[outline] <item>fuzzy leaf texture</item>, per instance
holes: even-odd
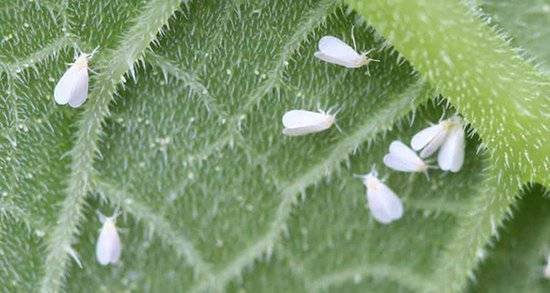
[[[530,187],[518,206],[518,219],[511,217],[522,184],[530,180],[547,184],[547,144],[537,148],[538,141],[518,155],[519,142],[545,130],[547,123],[532,124],[549,105],[543,101],[546,90],[544,38],[530,38],[531,24],[519,29],[508,23],[517,3],[499,7],[497,1],[482,3],[483,11],[458,1],[442,0],[443,5],[465,5],[453,16],[467,18],[473,29],[480,29],[508,58],[516,76],[503,106],[511,121],[480,117],[492,100],[458,97],[449,77],[430,74],[439,65],[419,63],[399,34],[388,34],[382,16],[410,7],[395,1],[372,16],[359,7],[357,14],[339,1],[177,1],[173,0],[93,1],[21,1],[0,2],[0,95],[2,99],[0,162],[0,290],[34,292],[163,292],[272,291],[420,292],[500,289],[514,267],[507,264],[507,254],[521,261],[528,287],[543,290],[548,286],[539,276],[549,228],[544,223],[544,186]],[[409,141],[414,133],[456,109],[471,123],[464,168],[457,174],[430,171],[430,176],[393,172],[383,166],[381,160],[392,140]],[[368,173],[374,164],[386,183],[404,200],[405,216],[389,226],[376,223],[365,206],[365,188],[353,174]],[[54,104],[52,89],[78,51],[90,52],[100,48],[91,61],[89,100],[79,110]],[[333,34],[352,44],[352,33],[359,51],[375,48],[371,55],[382,61],[354,71],[314,59],[318,38]],[[338,108],[337,127],[319,134],[291,138],[282,136],[281,116],[290,108],[325,109]],[[95,261],[95,245],[101,225],[95,211],[108,215],[120,211],[117,224],[122,242],[121,263],[105,267]],[[537,70],[526,59],[510,57],[512,45],[504,43],[482,20],[494,14],[494,24],[507,30],[541,65]],[[513,110],[520,104],[533,116],[517,118],[533,129],[520,139]],[[475,91],[467,76],[476,65],[494,61],[495,55],[461,68],[466,86]],[[510,88],[487,83],[481,90],[503,92]],[[499,225],[507,223],[503,237],[492,247]],[[527,231],[521,228],[532,227],[531,210],[542,227]],[[429,54],[440,40],[433,39],[424,46]],[[537,32],[547,37],[549,26],[539,25]],[[501,143],[511,143],[510,152],[504,152]],[[69,254],[76,251],[83,268]],[[476,273],[481,277],[468,285],[468,279]],[[532,240],[515,246],[518,237]],[[488,261],[477,270],[478,263],[489,255]],[[502,128],[481,122],[501,123]],[[384,5],[371,0],[369,5]]]

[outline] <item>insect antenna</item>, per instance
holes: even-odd
[[[355,51],[357,51],[356,43],[354,35],[354,31],[355,25],[352,25],[351,31],[351,35],[354,48]]]

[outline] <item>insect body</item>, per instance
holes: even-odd
[[[402,217],[403,213],[403,206],[401,201],[393,191],[381,181],[377,177],[377,173],[373,170],[368,174],[360,176],[367,190],[366,189],[367,204],[374,218],[379,222],[384,224],[388,224]]]
[[[357,51],[341,40],[333,36],[325,36],[320,39],[318,46],[319,51],[315,52],[314,56],[324,61],[350,68],[358,68],[362,66],[367,65],[372,61],[379,61],[377,60],[368,58],[368,54],[370,51],[359,54]]]
[[[458,115],[449,119],[443,120],[437,124],[424,129],[417,133],[411,140],[411,147],[415,150],[421,150],[420,157],[424,158],[429,156],[439,149],[438,158],[438,163],[440,168],[445,171],[458,172],[462,167],[464,160],[464,151],[465,145],[463,124]]]
[[[386,166],[390,168],[398,171],[409,172],[427,172],[428,166],[415,152],[399,140],[391,142],[389,149],[389,153],[384,156],[383,161]]]
[[[100,220],[103,224],[97,243],[96,248],[96,257],[98,262],[102,265],[114,264],[114,263],[118,262],[120,256],[121,250],[121,244],[120,240],[115,223],[116,216],[106,217],[100,214]]]
[[[550,281],[550,255],[548,255],[546,260],[546,264],[543,271],[544,278],[549,279]]]
[[[319,112],[315,112],[304,110],[292,110],[287,112],[283,115],[282,122],[284,127],[283,134],[290,136],[298,136],[313,133],[320,132],[330,128],[334,124],[335,120],[335,115],[329,113],[325,113],[324,111]]]
[[[56,104],[64,105],[68,103],[71,107],[75,108],[78,107],[84,103],[87,97],[88,91],[88,61],[91,54],[86,54],[82,53],[63,75],[57,84],[54,90],[54,96]]]

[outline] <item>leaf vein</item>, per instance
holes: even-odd
[[[267,75],[267,79],[246,98],[243,108],[246,112],[263,97],[279,85],[281,81],[289,61],[293,54],[299,49],[301,45],[309,36],[325,19],[335,8],[341,1],[329,0],[322,0],[315,9],[311,10],[299,24],[297,29],[283,46],[278,58],[274,63],[274,65],[269,71]]]
[[[291,57],[300,47],[302,43],[306,40],[310,33],[322,23],[325,18],[340,2],[333,0],[322,0],[316,8],[311,11],[300,23],[297,29],[283,46],[279,54],[279,58],[274,62],[273,66],[269,71],[268,77],[261,85],[256,88],[244,99],[243,112],[248,112],[258,101],[272,90],[278,86],[281,81],[283,72],[285,71],[288,61]],[[229,116],[227,120],[229,124],[228,134],[240,132],[240,127],[242,112]]]
[[[38,50],[32,53],[24,59],[9,63],[4,65],[3,71],[4,69],[8,75],[15,77],[20,73],[28,68],[33,68],[37,65],[47,60],[55,57],[65,48],[70,46],[74,46],[75,42],[78,43],[77,39],[71,36],[66,35],[56,39],[52,42]]]
[[[449,214],[458,218],[464,215],[468,211],[469,205],[461,202],[455,201],[444,200],[443,198],[435,200],[433,199],[420,199],[416,198],[405,201],[405,206],[416,210],[430,212]]]
[[[215,274],[215,278],[198,284],[191,291],[204,291],[222,288],[232,279],[240,275],[244,268],[251,265],[258,257],[265,253],[269,253],[282,232],[286,229],[286,222],[291,213],[293,205],[297,200],[297,195],[303,192],[308,187],[326,176],[353,152],[359,145],[368,140],[374,139],[377,134],[384,130],[388,130],[398,117],[402,117],[418,103],[417,97],[428,97],[420,93],[428,89],[424,81],[417,81],[414,85],[408,88],[385,108],[376,114],[371,116],[351,134],[342,141],[336,144],[325,159],[311,167],[293,181],[282,185],[286,186],[281,192],[281,201],[278,206],[274,218],[265,234],[249,247],[245,249],[220,271]]]
[[[177,233],[176,231],[165,218],[157,214],[145,204],[140,202],[136,197],[131,195],[123,188],[116,187],[104,180],[95,179],[94,184],[95,190],[104,195],[112,202],[120,205],[122,209],[133,215],[135,218],[144,222],[150,227],[152,231],[155,231],[158,237],[173,247],[175,251],[183,257],[196,271],[200,275],[210,276],[211,272],[211,265],[205,262],[198,251],[194,247],[192,243],[184,233]]]
[[[428,281],[426,278],[408,269],[399,266],[379,263],[367,263],[363,265],[349,268],[336,272],[324,275],[306,283],[307,287],[309,291],[316,292],[328,289],[329,287],[343,283],[352,280],[357,283],[364,277],[371,277],[377,279],[385,279],[396,283],[413,291],[423,292]]]
[[[118,84],[125,81],[125,73],[134,74],[134,63],[142,58],[145,50],[149,48],[151,43],[166,24],[168,20],[179,7],[180,1],[173,0],[169,1],[153,0],[144,7],[143,12],[138,15],[135,22],[122,37],[118,48],[106,52],[104,56],[98,56],[97,66],[100,70],[95,79],[95,85],[90,94],[90,99],[78,123],[75,143],[70,152],[72,160],[66,188],[66,196],[61,205],[59,217],[47,242],[47,252],[44,264],[44,273],[41,283],[41,292],[57,292],[61,290],[69,261],[67,252],[75,241],[78,233],[78,226],[83,217],[83,211],[87,193],[90,191],[91,178],[95,172],[93,165],[98,149],[98,141],[103,132],[102,125],[105,119],[109,114],[109,105],[114,97]]]
[[[286,67],[286,63],[294,52],[297,51],[301,44],[314,29],[319,25],[335,6],[339,2],[334,0],[324,0],[308,15],[304,19],[290,38],[284,45],[279,56],[281,57],[274,64],[273,68],[269,70],[270,75],[266,81],[252,92],[248,97],[243,108],[245,112],[255,103],[265,95],[269,93],[278,83],[280,79],[278,76],[282,75]],[[232,144],[239,139],[243,140],[240,131],[240,126],[242,114],[235,114],[231,115],[224,113],[229,126],[223,135],[196,154],[190,156],[186,163],[190,163],[196,160],[203,160],[207,158],[216,151],[224,147],[228,144]],[[174,189],[170,194],[178,194],[188,185],[187,181],[183,181],[182,184]],[[229,15],[229,7],[224,15],[224,21]],[[182,76],[178,70],[173,72],[176,76]],[[245,144],[241,144],[242,148],[247,152],[247,148]],[[251,158],[255,155],[248,153]],[[274,178],[275,182],[280,181]],[[221,35],[217,34],[216,37]]]
[[[193,92],[198,94],[207,110],[217,115],[221,119],[225,119],[228,115],[227,113],[219,108],[210,94],[206,86],[204,85],[196,74],[181,69],[171,61],[161,56],[154,53],[148,53],[147,60],[150,64],[159,68],[164,74],[165,78],[169,75],[180,81]]]

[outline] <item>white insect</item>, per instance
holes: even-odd
[[[111,217],[106,217],[99,213],[99,218],[103,225],[97,242],[96,249],[96,256],[97,260],[101,265],[105,265],[112,264],[116,263],[119,259],[121,251],[121,244],[120,240],[115,223],[116,218],[116,214]]]
[[[368,58],[369,51],[359,54],[357,51],[341,40],[333,36],[325,36],[320,39],[318,46],[319,51],[315,52],[314,56],[324,61],[350,68],[358,68],[368,64],[372,61],[380,61],[378,60]]]
[[[415,150],[422,150],[420,153],[420,157],[425,158],[431,155],[439,149],[438,159],[438,163],[441,169],[445,171],[458,172],[462,167],[464,160],[464,152],[465,144],[464,137],[465,135],[462,120],[457,116],[442,121],[437,124],[424,129],[414,135],[411,141],[411,147]]]
[[[550,255],[548,255],[546,260],[546,264],[544,269],[543,274],[546,279],[550,279]]]
[[[68,103],[71,107],[76,108],[83,104],[87,98],[88,92],[88,60],[91,58],[95,51],[90,54],[82,53],[62,76],[58,82],[54,90],[54,96],[56,104],[64,105]]]
[[[374,170],[365,175],[359,175],[367,189],[366,194],[368,206],[374,218],[379,222],[384,224],[388,224],[401,218],[403,214],[403,205],[400,199],[390,188],[377,178],[377,174]]]
[[[389,153],[384,156],[383,161],[386,166],[390,168],[398,171],[409,172],[423,172],[427,175],[428,166],[415,152],[406,145],[400,141],[396,140],[391,143],[389,149]]]
[[[290,110],[285,113],[282,118],[282,122],[284,127],[283,134],[290,136],[298,136],[307,134],[320,132],[330,128],[334,123],[336,114],[327,113],[323,111],[315,112],[304,110]]]
[[[460,127],[454,127],[450,132],[446,140],[439,151],[438,156],[438,163],[440,168],[445,171],[458,172],[462,167],[464,162],[465,148],[465,135],[464,130],[461,125]]]

